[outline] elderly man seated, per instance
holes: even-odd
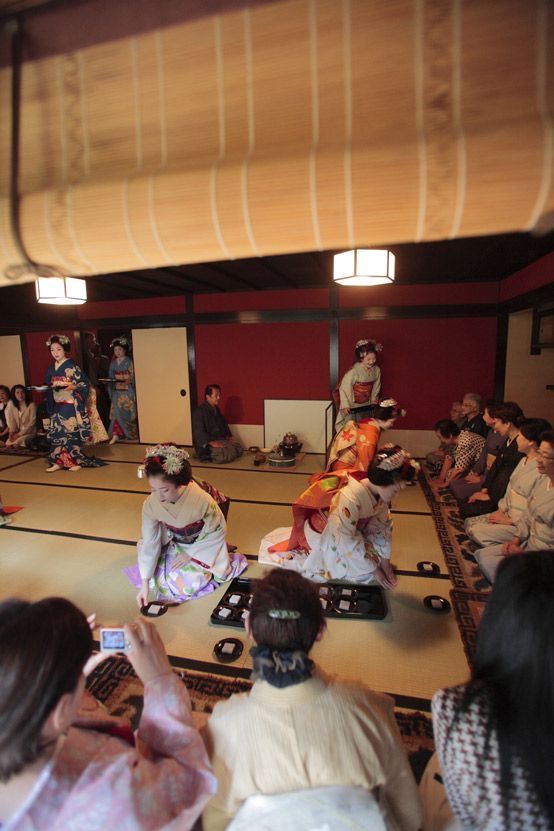
[[[468,392],[464,395],[462,403],[462,412],[464,419],[459,426],[463,430],[467,430],[480,435],[485,438],[490,430],[483,419],[482,408],[482,400],[480,394]]]
[[[239,440],[233,437],[228,424],[218,406],[221,396],[221,387],[216,384],[209,384],[205,390],[205,401],[192,413],[192,428],[193,444],[198,458],[202,461],[211,461],[217,464],[221,464],[231,462],[242,455],[244,449]]]

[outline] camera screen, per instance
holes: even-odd
[[[125,634],[123,630],[102,630],[102,647],[104,648],[125,650]]]

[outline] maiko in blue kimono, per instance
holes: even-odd
[[[108,389],[111,400],[109,433],[111,444],[120,439],[136,441],[138,437],[136,397],[134,383],[134,373],[133,362],[129,356],[130,342],[126,337],[122,336],[113,340],[110,344],[114,351],[114,357],[110,365],[109,371],[110,383]]]
[[[50,421],[48,432],[50,448],[48,473],[61,469],[77,470],[83,467],[94,467],[106,464],[105,462],[86,456],[81,448],[91,436],[91,426],[86,406],[89,389],[89,380],[83,371],[68,355],[70,347],[69,338],[63,335],[53,335],[47,342],[55,362],[46,372],[45,383],[48,387],[47,404]]]

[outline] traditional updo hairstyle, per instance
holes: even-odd
[[[63,598],[52,597],[33,603],[10,598],[0,604],[0,672],[2,680],[0,686],[0,782],[8,782],[10,778],[40,758],[48,743],[41,734],[46,720],[63,695],[75,691],[85,664],[92,651],[93,644],[92,635],[85,615],[69,601]]]
[[[71,344],[69,338],[62,340],[60,335],[53,335],[48,339],[47,344],[49,348],[54,344],[58,343],[57,344],[61,345],[67,355],[71,350]]]
[[[366,354],[370,353],[374,353],[377,355],[378,352],[382,351],[382,345],[371,339],[372,340],[362,340],[357,343],[354,350],[357,362],[360,362]]]
[[[542,434],[552,429],[551,425],[547,420],[539,418],[535,419],[531,418],[524,418],[519,421],[518,426],[521,434],[529,441],[534,442],[538,446],[540,443]]]
[[[167,472],[163,465],[166,460],[166,456],[161,453],[160,454],[147,458],[144,465],[145,474],[147,478],[161,478],[165,481],[172,483],[175,487],[179,487],[188,485],[192,479],[192,469],[190,464],[187,459],[182,459],[182,465],[179,471],[171,474]]]
[[[118,346],[124,349],[125,355],[129,355],[131,348],[130,344],[127,338],[123,336],[116,338],[112,341],[110,345],[112,349]]]
[[[377,486],[387,487],[400,482],[412,482],[418,477],[419,466],[401,446],[389,444],[379,448],[367,471],[368,481]]]
[[[25,402],[28,406],[31,403],[32,399],[29,391],[21,384],[15,384],[9,392],[11,401],[18,410],[21,402],[17,399],[15,394],[17,389],[22,389],[25,394]]]
[[[393,399],[386,399],[379,404],[372,407],[371,417],[377,420],[383,421],[387,421],[393,418],[404,416],[407,412]]]
[[[278,652],[299,649],[308,654],[324,622],[324,617],[318,591],[314,583],[306,579],[296,572],[282,569],[274,569],[263,579],[255,581],[249,619],[252,635],[257,644]],[[273,618],[269,614],[272,610],[299,612],[299,617],[289,619],[281,617]]]

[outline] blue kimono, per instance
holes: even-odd
[[[47,405],[50,421],[48,432],[48,439],[50,446],[50,454],[48,458],[50,465],[56,464],[64,469],[77,466],[86,467],[96,467],[105,463],[85,455],[80,448],[91,436],[91,426],[86,406],[89,389],[89,380],[82,370],[72,359],[68,358],[60,364],[50,366],[46,373],[45,382],[48,386]],[[67,389],[67,383],[75,384],[75,389]]]
[[[111,438],[115,434],[120,438],[136,441],[138,439],[136,397],[134,383],[134,370],[132,361],[128,356],[124,356],[119,362],[116,358],[110,363],[109,376],[114,381],[108,385],[108,389],[111,400],[109,434]]]

